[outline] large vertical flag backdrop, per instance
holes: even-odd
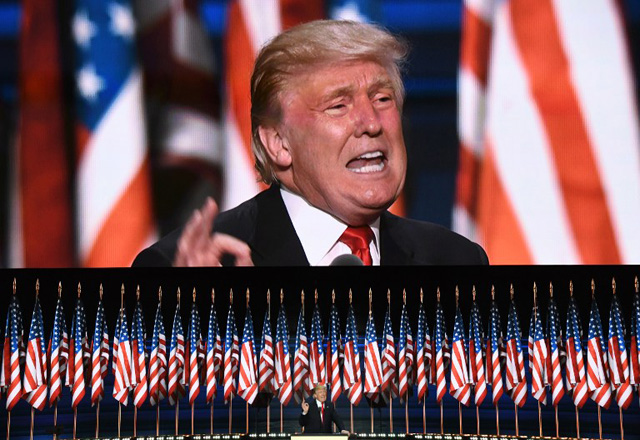
[[[142,73],[137,64],[135,40],[136,26],[130,2],[126,0],[83,0],[77,2],[72,22],[72,34],[76,47],[75,77],[77,117],[76,129],[77,155],[76,199],[78,232],[77,239],[79,262],[82,266],[117,266],[130,265],[138,251],[154,237],[151,202],[149,165],[143,107]]]
[[[262,188],[257,182],[251,145],[250,100],[249,84],[254,61],[259,50],[265,43],[283,30],[300,23],[323,18],[323,4],[321,0],[232,0],[229,4],[224,58],[226,66],[225,73],[226,94],[225,115],[225,139],[226,151],[224,157],[224,191],[222,205],[223,209],[232,208],[256,194]]]
[[[493,0],[464,0],[459,85],[459,115],[460,159],[454,229],[482,242],[493,264],[611,264],[640,262],[640,230],[636,225],[640,212],[640,138],[637,103],[622,18],[616,0],[512,0],[497,2]]]

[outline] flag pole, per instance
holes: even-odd
[[[461,403],[462,402],[458,401],[458,405],[459,421],[459,432],[461,436],[463,434],[462,421],[462,414]]]
[[[426,396],[423,396],[423,405],[422,409],[423,425],[423,434],[426,434]]]
[[[542,429],[542,422],[541,409],[541,405],[539,400],[538,403],[538,410],[539,428],[539,436],[541,437],[543,436]]]
[[[597,406],[598,412],[598,416],[599,434],[599,439],[602,439],[602,427],[601,412],[601,408],[599,404]]]
[[[352,433],[354,430],[354,426],[353,409],[353,405],[351,402],[350,407],[350,429]]]
[[[97,402],[96,413],[96,432],[95,437],[98,438],[99,438],[99,421],[100,405],[100,401]]]
[[[30,440],[33,440],[34,421],[34,409],[32,406],[31,411],[31,417],[30,434]]]
[[[58,439],[57,438],[57,413],[58,405],[57,400],[54,404],[54,440]],[[7,434],[7,438],[9,438],[8,433]],[[10,417],[10,412],[9,414],[9,419]]]
[[[441,434],[444,434],[444,430],[443,413],[443,403],[441,399],[440,404],[440,420]]]
[[[516,436],[519,436],[519,427],[518,412],[518,408],[517,404],[514,403],[515,413],[515,422]]]
[[[476,412],[477,430],[477,435],[480,435],[480,422],[479,411],[479,407],[480,406],[476,405]]]
[[[175,418],[175,430],[174,428],[175,435],[178,435],[179,421],[179,399],[176,399]]]
[[[624,433],[623,420],[623,416],[622,407],[619,407],[620,424],[621,440],[624,440]]]
[[[580,438],[580,434],[579,417],[579,410],[577,406],[575,407],[576,421],[576,428],[577,438]]]
[[[556,432],[556,437],[559,437],[559,423],[558,408],[556,404],[555,409],[555,414]]]
[[[194,405],[192,402],[191,407],[191,435],[195,434],[194,433]]]
[[[499,408],[497,404],[495,405],[496,419],[496,435],[498,436],[500,435],[499,418]]]
[[[280,432],[283,433],[283,405],[284,404],[280,403]]]
[[[229,405],[228,424],[228,431],[230,435],[232,432],[232,415],[233,399],[233,395],[231,395],[229,401]]]

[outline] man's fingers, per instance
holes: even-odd
[[[219,262],[224,254],[235,256],[236,266],[253,266],[250,247],[244,242],[230,235],[220,233],[216,233],[211,237],[210,244],[210,252]]]

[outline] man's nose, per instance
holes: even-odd
[[[382,129],[382,126],[379,115],[373,104],[368,97],[359,100],[356,105],[356,129],[355,133],[356,137],[360,137],[364,135],[373,136],[379,135]]]

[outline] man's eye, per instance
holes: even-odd
[[[337,104],[330,107],[329,106],[329,110],[336,110],[344,108],[346,106],[343,104]]]

